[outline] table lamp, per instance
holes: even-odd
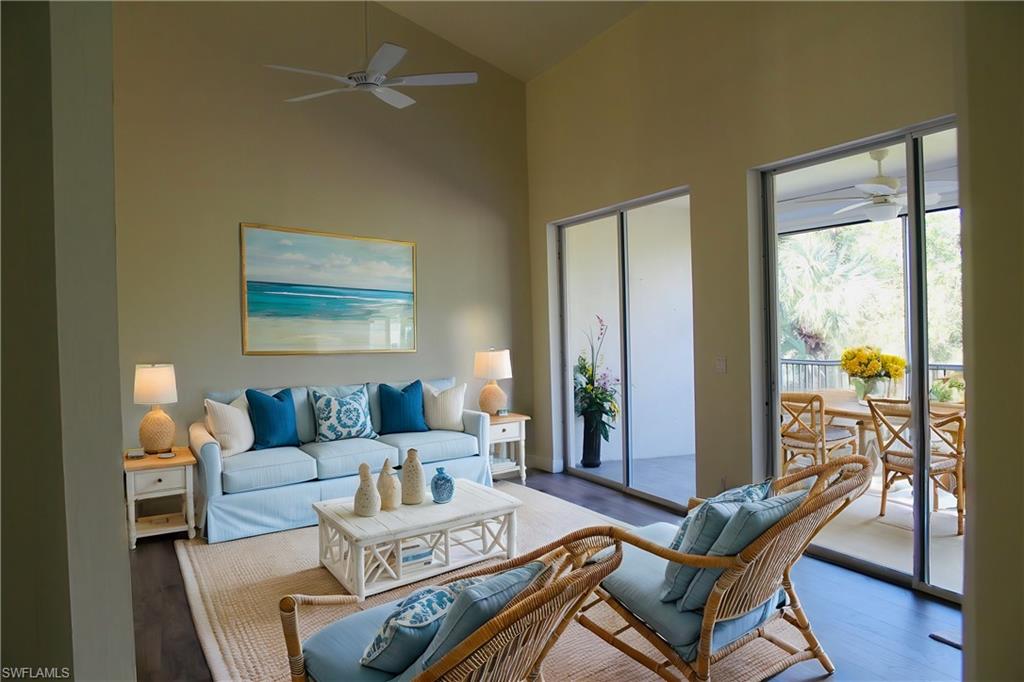
[[[482,411],[494,415],[507,407],[507,396],[497,383],[497,380],[512,378],[510,355],[510,350],[492,350],[476,352],[474,362],[474,373],[475,377],[489,380],[482,389],[479,398],[479,406]]]
[[[175,429],[174,421],[159,406],[177,402],[176,382],[173,364],[138,364],[135,369],[134,390],[134,404],[152,406],[142,420],[139,429],[139,442],[147,454],[171,453]]]

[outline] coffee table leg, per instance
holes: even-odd
[[[514,510],[510,513],[506,528],[506,552],[508,558],[513,558],[517,553],[517,530],[516,511]]]
[[[351,554],[353,564],[356,595],[360,601],[364,600],[366,595],[365,576],[364,547],[359,544],[353,544]]]

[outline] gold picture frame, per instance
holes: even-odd
[[[319,355],[373,353],[411,353],[417,350],[416,242],[405,241],[254,223],[239,223],[242,355]]]

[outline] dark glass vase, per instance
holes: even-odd
[[[601,447],[602,439],[600,427],[602,416],[598,413],[588,413],[584,415],[584,423],[583,446],[581,465],[586,468],[592,468],[599,467],[601,463]]]

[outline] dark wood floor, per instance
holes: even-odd
[[[960,680],[961,652],[929,639],[929,632],[961,632],[960,609],[908,590],[805,556],[794,569],[794,582],[817,634],[838,668],[833,680]],[[173,546],[173,537],[141,539],[131,558],[137,672],[139,681],[207,680],[211,677],[195,632]],[[634,525],[678,521],[677,515],[647,502],[573,476],[530,471],[526,485]],[[814,662],[804,662],[774,679],[784,681],[825,679],[822,669]]]

